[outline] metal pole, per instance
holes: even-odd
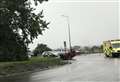
[[[67,17],[68,23],[68,27],[69,37],[69,41],[70,51],[70,53],[72,48],[71,45],[71,38],[70,27],[69,17]]]
[[[70,25],[69,16],[62,15],[62,16],[67,18],[68,28],[69,39],[69,43],[70,51],[70,53],[72,49],[71,44],[71,36],[70,29]]]

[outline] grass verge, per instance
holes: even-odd
[[[55,58],[41,57],[34,57],[29,60],[25,61],[8,62],[0,62],[0,77],[10,76],[13,75],[23,73],[32,71],[31,72],[33,71],[40,70],[44,69],[43,70],[47,68],[49,68],[62,65],[69,63],[67,62],[66,62],[60,59]]]

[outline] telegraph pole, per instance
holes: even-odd
[[[69,43],[70,53],[72,49],[71,42],[71,35],[70,30],[71,32],[70,27],[70,25],[69,16],[62,15],[62,17],[65,17],[67,19],[68,29],[69,41]]]

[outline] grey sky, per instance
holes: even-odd
[[[32,51],[36,46],[39,43],[44,43],[48,45],[49,47],[54,48],[58,48],[63,47],[63,41],[67,41],[67,45],[68,43],[68,31],[67,22],[66,18],[65,18],[60,15],[65,15],[69,16],[71,32],[72,45],[88,46],[95,45],[100,45],[104,40],[115,39],[119,37],[119,30],[120,30],[118,25],[119,15],[118,3],[117,1],[119,0],[49,0],[49,1],[39,5],[38,7],[37,5],[37,10],[35,11],[36,13],[40,11],[42,8],[44,11],[45,19],[46,19],[51,22],[49,26],[49,29],[44,32],[43,35],[44,36],[39,36],[38,39],[35,39],[33,44],[30,44],[29,46]]]

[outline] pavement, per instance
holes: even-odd
[[[60,67],[47,70],[33,73],[31,74],[27,74],[21,75],[5,78],[0,79],[0,82],[120,82],[120,58],[109,58],[103,57],[105,56],[101,53],[97,53],[99,54],[91,54],[85,55],[85,54],[78,56],[74,57],[74,59],[70,61],[71,63],[72,64],[65,65]]]

